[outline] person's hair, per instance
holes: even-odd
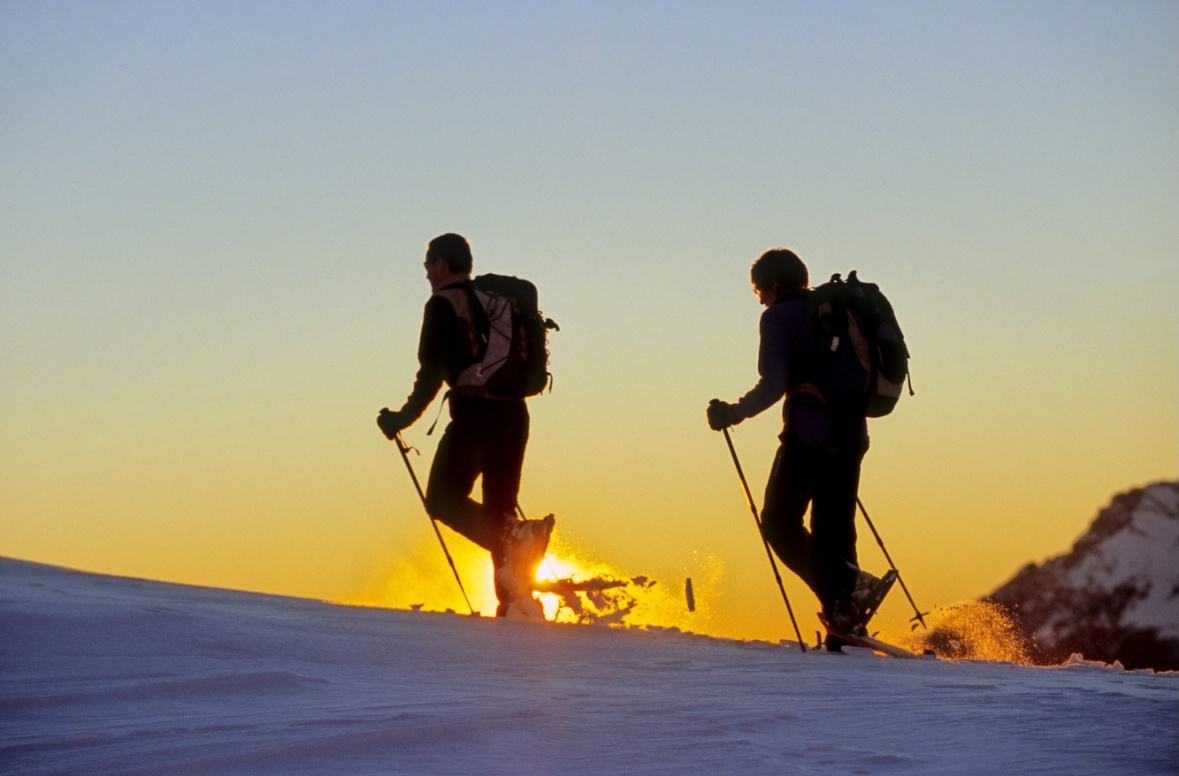
[[[793,251],[783,248],[775,248],[765,252],[753,263],[750,273],[751,281],[756,288],[767,291],[775,290],[779,293],[786,293],[806,289],[809,284],[809,274],[806,265]]]
[[[463,236],[453,233],[449,233],[438,236],[429,242],[425,261],[432,263],[440,259],[445,260],[452,272],[459,274],[469,273],[472,269],[473,261],[469,243]]]

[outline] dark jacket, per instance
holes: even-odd
[[[783,407],[783,421],[786,428],[794,431],[803,442],[814,443],[830,442],[835,438],[867,440],[867,425],[864,416],[840,417],[833,413],[815,396],[804,394],[791,395],[794,390],[808,381],[814,338],[813,324],[804,295],[797,294],[781,298],[763,312],[759,325],[760,338],[758,364],[760,378],[755,386],[738,401],[736,406],[741,419],[752,417],[769,408],[784,396],[788,397]]]
[[[418,349],[419,368],[412,391],[400,411],[409,421],[416,421],[434,399],[443,384],[453,385],[462,370],[479,360],[487,325],[486,316],[475,297],[470,277],[463,274],[435,291],[425,305]]]

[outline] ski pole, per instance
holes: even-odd
[[[885,547],[881,537],[868,514],[861,500],[857,497],[857,503],[880,548],[889,564],[891,569],[897,572],[897,579],[908,600],[915,612],[915,617],[910,619],[919,621],[922,626],[928,630],[928,627],[924,619],[924,615],[929,613],[922,613],[916,604],[890,555]]]
[[[399,433],[395,435],[394,440],[401,454],[414,485],[447,560],[472,616],[476,613],[468,597],[456,567],[435,520],[429,511],[428,505],[424,494],[408,457],[408,452],[411,448],[405,444]]]
[[[807,652],[807,647],[803,641],[797,623],[775,560],[767,539],[765,537],[761,520],[729,433],[728,428],[722,430],[743,488],[747,503],[752,513],[768,557],[776,581],[784,601],[799,644],[803,652]]]

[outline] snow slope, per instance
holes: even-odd
[[[99,576],[0,558],[0,772],[7,774],[306,774],[486,773],[500,774],[709,773],[995,774],[1175,774],[1179,767],[1179,676],[1126,671],[1080,662],[1057,669],[993,663],[890,659],[862,651],[847,655],[808,653],[771,644],[728,641],[670,631],[514,622],[449,614],[355,608],[302,600]]]
[[[1179,482],[1162,482],[1115,496],[1068,552],[1037,565],[1031,563],[991,595],[991,599],[1016,609],[1024,627],[1040,653],[1050,661],[1078,651],[1090,659],[1119,660],[1127,666],[1179,669]]]

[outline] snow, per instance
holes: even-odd
[[[0,774],[393,774],[404,773],[579,774],[621,773],[1084,774],[1177,773],[1179,763],[1179,675],[1125,671],[1076,659],[1059,668],[1037,668],[999,663],[891,659],[860,650],[846,656],[802,651],[793,646],[725,640],[666,630],[517,622],[452,614],[358,608],[311,601],[94,575],[0,558]]]
[[[1179,639],[1179,605],[1176,594],[1179,582],[1179,490],[1174,483],[1157,483],[1147,488],[1125,527],[1104,538],[1084,553],[1082,560],[1069,570],[1062,585],[1074,590],[1112,592],[1121,585],[1131,583],[1141,596],[1129,602],[1119,621],[1120,626],[1155,630],[1164,638]]]
[[[1179,638],[1179,608],[1176,601],[1175,582],[1179,582],[1179,574],[1176,570],[1179,556],[1179,491],[1167,484],[1156,484],[1146,490],[1127,530],[1121,532],[1103,547],[1103,555],[1132,565],[1131,569],[1113,569],[1112,574],[1136,578],[1140,588],[1149,591],[1145,597],[1131,603],[1123,614],[1122,624],[1146,629],[1155,629],[1164,637]]]

